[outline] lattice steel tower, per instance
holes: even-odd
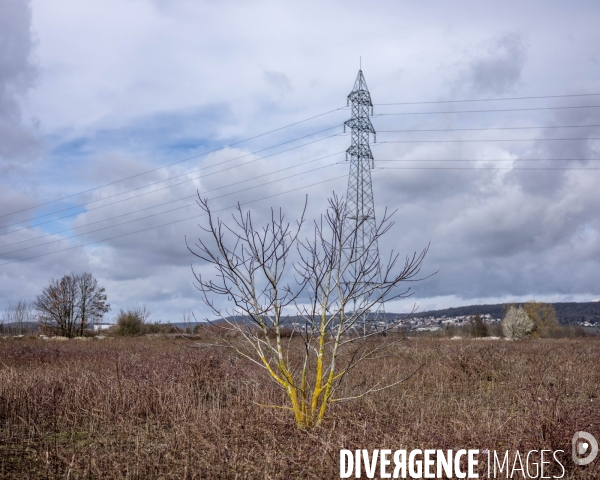
[[[346,201],[348,214],[343,228],[345,232],[355,232],[356,237],[353,242],[346,242],[345,252],[346,258],[361,258],[365,255],[369,262],[373,261],[379,263],[378,243],[373,241],[376,230],[376,225],[371,170],[374,166],[374,159],[370,147],[370,134],[376,139],[376,133],[369,117],[373,112],[373,106],[362,70],[359,70],[352,92],[348,95],[347,100],[351,107],[352,117],[343,124],[351,129],[351,145],[346,152],[346,156],[350,161],[350,169]],[[373,314],[364,318],[362,322],[386,320],[382,303]],[[356,279],[358,266],[355,264],[349,275]]]

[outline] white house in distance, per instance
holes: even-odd
[[[93,325],[93,331],[100,331],[105,330],[113,326],[115,324],[105,323],[97,323]]]

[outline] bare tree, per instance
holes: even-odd
[[[485,323],[480,314],[475,314],[477,315],[469,317],[469,328],[471,336],[476,337],[489,337],[489,325]]]
[[[534,326],[534,322],[524,309],[522,307],[510,306],[507,311],[502,323],[502,329],[505,337],[512,339],[522,339],[531,335]]]
[[[52,279],[49,285],[43,289],[42,293],[35,298],[34,306],[38,314],[38,320],[44,330],[48,332],[71,338],[75,336],[75,331],[76,327],[75,322],[75,295],[76,289],[74,283],[74,275],[66,275],[59,280]]]
[[[23,334],[28,324],[35,320],[33,313],[33,307],[31,303],[24,300],[19,300],[15,302],[9,303],[5,309],[2,316],[2,323],[5,329],[9,329],[18,334]]]
[[[398,263],[398,255],[392,253],[384,264],[369,254],[369,244],[363,249],[354,249],[355,232],[342,232],[347,212],[344,200],[335,197],[330,200],[327,212],[314,224],[310,238],[300,239],[305,215],[292,227],[281,212],[271,212],[271,219],[265,227],[256,229],[249,212],[244,213],[239,206],[230,227],[212,216],[206,199],[198,202],[208,217],[208,226],[203,228],[210,240],[199,238],[190,252],[216,268],[216,281],[193,270],[197,287],[202,293],[204,301],[221,320],[215,327],[221,345],[226,345],[267,371],[270,376],[287,394],[290,404],[284,407],[292,410],[299,428],[309,429],[321,422],[328,408],[332,404],[391,387],[399,382],[390,380],[393,372],[384,372],[360,390],[347,395],[337,395],[344,380],[361,362],[393,343],[380,335],[381,331],[370,330],[363,336],[353,335],[353,329],[379,302],[410,296],[410,289],[397,289],[401,283],[416,280],[428,249],[406,258],[403,264]],[[303,355],[288,355],[292,343],[286,318],[291,311],[302,320],[302,327],[296,329]],[[373,245],[393,226],[386,213],[370,241]],[[222,309],[214,301],[214,295],[226,297],[232,308]],[[231,331],[236,333],[241,339],[232,339]],[[347,251],[365,252],[346,256]],[[389,331],[392,324],[382,328]],[[359,221],[355,229],[362,228]]]
[[[110,305],[106,302],[107,298],[104,288],[99,286],[97,280],[89,273],[76,274],[72,272],[58,280],[53,279],[36,298],[34,306],[38,314],[38,320],[44,329],[55,334],[69,337],[82,336],[87,328],[100,320],[106,312],[110,311]]]
[[[90,273],[85,272],[76,276],[77,298],[77,335],[83,336],[84,331],[102,319],[103,315],[110,310],[110,305],[106,303],[107,297],[104,288],[99,286],[97,279],[93,277]]]
[[[187,311],[182,314],[181,318],[181,322],[182,328],[184,332],[189,334],[194,332],[195,328],[193,324],[194,319],[193,314],[191,311]]]

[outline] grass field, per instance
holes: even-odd
[[[129,478],[133,479],[168,478],[339,478],[339,449],[403,448],[520,450],[562,449],[567,478],[600,478],[599,459],[586,467],[575,467],[570,459],[571,439],[576,430],[585,430],[600,439],[600,338],[519,341],[410,339],[393,347],[386,356],[368,361],[348,379],[347,390],[350,394],[380,372],[398,365],[397,378],[403,378],[420,368],[410,379],[393,388],[365,398],[334,406],[323,424],[310,432],[299,431],[290,412],[257,404],[283,405],[284,395],[255,366],[223,349],[199,348],[185,339],[144,337],[62,342],[27,338],[0,340],[0,477],[5,478]]]

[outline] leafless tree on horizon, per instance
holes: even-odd
[[[106,302],[107,298],[104,288],[99,286],[97,280],[89,273],[85,272],[80,274],[72,273],[63,276],[60,280],[52,279],[49,285],[44,288],[41,294],[37,296],[33,304],[37,314],[37,319],[45,331],[58,335],[69,337],[82,336],[89,327],[101,320],[104,314],[110,310],[110,305]]]

